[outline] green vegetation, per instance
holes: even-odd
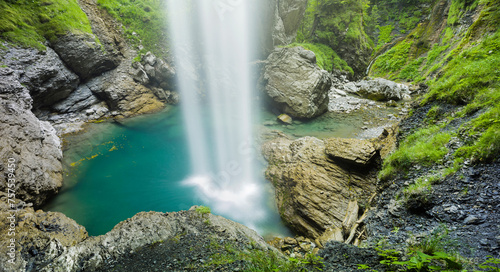
[[[166,12],[165,1],[157,0],[144,0],[140,1],[130,0],[97,0],[98,4],[105,9],[116,19],[124,25],[124,33],[131,43],[137,46],[141,43],[144,48],[141,53],[149,51],[160,57],[166,56],[167,41],[166,26]]]
[[[323,266],[324,266],[322,258],[311,253],[307,254],[304,258],[288,258],[284,257],[272,250],[262,251],[264,250],[253,248],[249,250],[240,250],[229,244],[224,245],[225,253],[218,253],[211,256],[211,261],[205,264],[206,267],[218,266],[232,263],[242,261],[246,264],[244,271],[305,271],[322,271]]]
[[[45,50],[44,42],[47,40],[53,42],[60,36],[71,32],[79,34],[85,33],[92,34],[90,24],[86,15],[81,9],[76,0],[42,0],[38,1],[20,0],[12,0],[8,1],[0,1],[0,32],[0,40],[6,41],[24,47],[32,47],[41,50]]]
[[[211,209],[208,207],[204,206],[200,206],[196,208],[196,212],[202,215],[211,213]]]
[[[352,52],[356,51],[360,52],[365,51],[369,52],[373,45],[372,41],[365,31],[365,25],[368,18],[368,9],[370,5],[369,1],[365,0],[360,1],[356,0],[310,0],[305,15],[297,34],[297,42],[313,44],[316,46],[320,44],[333,49],[344,48]],[[347,71],[352,74],[352,69],[341,61],[342,56],[336,57],[333,61],[335,67],[340,67],[342,71]]]
[[[383,260],[379,263],[386,265],[386,271],[413,271],[417,272],[440,271],[465,271],[463,269],[470,266],[470,262],[459,255],[455,249],[459,246],[455,241],[450,239],[448,235],[448,231],[445,225],[441,225],[430,234],[424,237],[422,241],[409,247],[407,254],[403,254],[393,249],[387,248],[380,244],[376,249],[379,255]],[[357,269],[375,271],[365,264],[360,264]]]
[[[383,55],[375,62],[372,69],[375,75],[383,75],[395,79],[406,79],[420,81],[438,74],[439,76],[428,81],[429,91],[422,101],[421,105],[435,104],[427,113],[423,126],[406,137],[401,143],[397,151],[387,158],[379,175],[382,180],[394,177],[397,172],[406,172],[414,164],[429,166],[442,163],[444,156],[451,151],[445,146],[452,137],[457,137],[464,145],[451,153],[452,165],[441,174],[448,175],[457,171],[465,160],[476,162],[487,162],[495,160],[500,152],[500,71],[497,66],[500,61],[500,7],[491,0],[483,0],[478,3],[483,7],[478,19],[460,39],[453,41],[453,30],[448,27],[444,29],[441,41],[431,46],[424,60],[414,53],[411,44],[419,39],[417,33],[425,33],[417,27],[413,36],[401,42]],[[469,120],[457,128],[448,128],[446,124],[450,124],[458,118]],[[441,108],[441,104],[456,105],[457,111],[447,112]],[[421,185],[422,193],[428,191],[429,187]],[[469,7],[476,5],[469,0]]]
[[[348,72],[352,75],[354,73],[352,69],[344,60],[340,58],[334,50],[327,46],[323,44],[299,43],[292,43],[286,47],[291,47],[300,46],[307,50],[313,51],[315,53],[318,66],[324,70],[331,71],[335,69]]]
[[[392,25],[388,25],[384,26],[379,26],[378,28],[380,32],[379,33],[377,46],[374,52],[376,52],[385,44],[390,42],[393,38],[393,37],[391,34],[394,28],[394,26]]]
[[[430,200],[429,197],[432,192],[432,185],[439,181],[442,177],[438,174],[433,174],[435,175],[430,175],[421,177],[417,179],[414,183],[404,189],[403,188],[404,201],[408,208],[414,208],[426,206]]]
[[[488,259],[480,265],[478,266],[482,269],[486,269],[485,272],[500,272],[500,259],[496,258],[495,258],[492,256],[488,256],[487,255]]]
[[[384,76],[392,79],[391,73],[395,73],[403,69],[404,66],[407,62],[409,52],[412,45],[414,41],[405,41],[398,44],[379,57],[373,64],[371,69],[377,71],[377,76]]]
[[[382,171],[378,174],[380,179],[385,180],[395,176],[396,173],[401,172],[406,172],[414,165],[419,165],[430,166],[441,162],[444,157],[449,151],[446,145],[450,140],[452,136],[449,132],[442,131],[442,126],[438,125],[434,125],[429,127],[423,128],[410,135],[400,143],[399,148],[387,158],[384,162]]]
[[[463,16],[467,11],[474,10],[477,6],[479,2],[479,0],[452,0],[452,2],[449,10],[447,22],[448,25],[455,25],[458,23],[459,19],[463,17]]]

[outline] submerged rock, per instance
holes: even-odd
[[[285,113],[297,118],[311,118],[320,115],[328,110],[328,95],[331,85],[331,80],[327,72],[319,68],[316,64],[312,62],[311,53],[300,47],[282,48],[277,49],[268,57],[267,62],[264,68],[262,80],[266,94],[271,98],[272,104]]]
[[[276,118],[280,121],[286,124],[292,124],[292,119],[289,115],[285,114],[281,114]]]

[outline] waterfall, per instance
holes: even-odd
[[[192,176],[184,182],[197,188],[198,196],[211,207],[213,211],[254,228],[266,216],[261,179],[256,176],[255,156],[258,151],[253,145],[253,126],[256,116],[254,109],[254,84],[251,79],[250,63],[252,50],[252,32],[250,21],[253,17],[249,13],[251,1],[243,0],[168,0],[168,10],[171,45],[177,69],[178,80],[177,84],[181,94],[181,105],[189,139],[192,172]]]

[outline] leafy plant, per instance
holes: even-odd
[[[482,269],[487,269],[482,271],[489,272],[500,272],[500,260],[499,258],[495,258],[492,256],[487,256],[488,259],[478,266]]]

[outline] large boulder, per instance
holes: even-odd
[[[316,64],[316,59],[313,52],[306,50],[301,47],[295,47],[293,48],[277,48],[267,59],[263,72],[262,81],[263,87],[267,95],[271,98],[272,102],[279,110],[292,116],[300,118],[311,118],[320,115],[328,110],[328,105],[329,99],[328,95],[331,85],[331,80],[327,72],[319,68]]]
[[[8,182],[8,175],[0,175],[0,191],[5,192],[7,188],[15,189],[15,198],[39,206],[44,203],[46,199],[55,194],[62,185],[62,154],[60,141],[53,127],[47,122],[39,121],[31,111],[31,99],[26,88],[19,83],[17,76],[11,68],[0,68],[0,157],[4,159],[0,163],[0,170],[6,174],[8,169],[12,169],[14,176],[14,182]]]
[[[381,101],[387,101],[392,100],[396,101],[403,100],[410,100],[410,92],[408,86],[385,79],[381,78],[376,78],[374,79],[368,79],[362,80],[358,82],[346,84],[345,89],[347,91],[372,100]]]
[[[346,219],[346,214],[351,210],[352,218],[357,218],[358,209],[351,208],[352,204],[358,202],[365,205],[376,189],[376,158],[377,154],[373,154],[374,148],[370,141],[358,140],[347,141],[335,139],[325,141],[312,137],[305,137],[293,141],[285,138],[281,137],[267,142],[263,145],[263,153],[269,164],[265,175],[275,186],[277,204],[281,217],[296,232],[311,238],[318,238],[328,230],[342,229],[342,226],[351,224],[343,223]],[[347,154],[338,150],[333,151],[338,148],[353,149],[352,154]],[[369,146],[367,154],[363,154],[365,149]],[[361,163],[359,158],[363,158],[366,163]]]
[[[81,34],[81,35],[69,33],[70,34],[60,37],[55,41],[50,44],[67,66],[83,80],[89,79],[92,76],[100,75],[102,73],[117,67],[121,59],[117,52],[110,52],[104,49],[106,48],[97,42],[95,36],[86,34]]]

